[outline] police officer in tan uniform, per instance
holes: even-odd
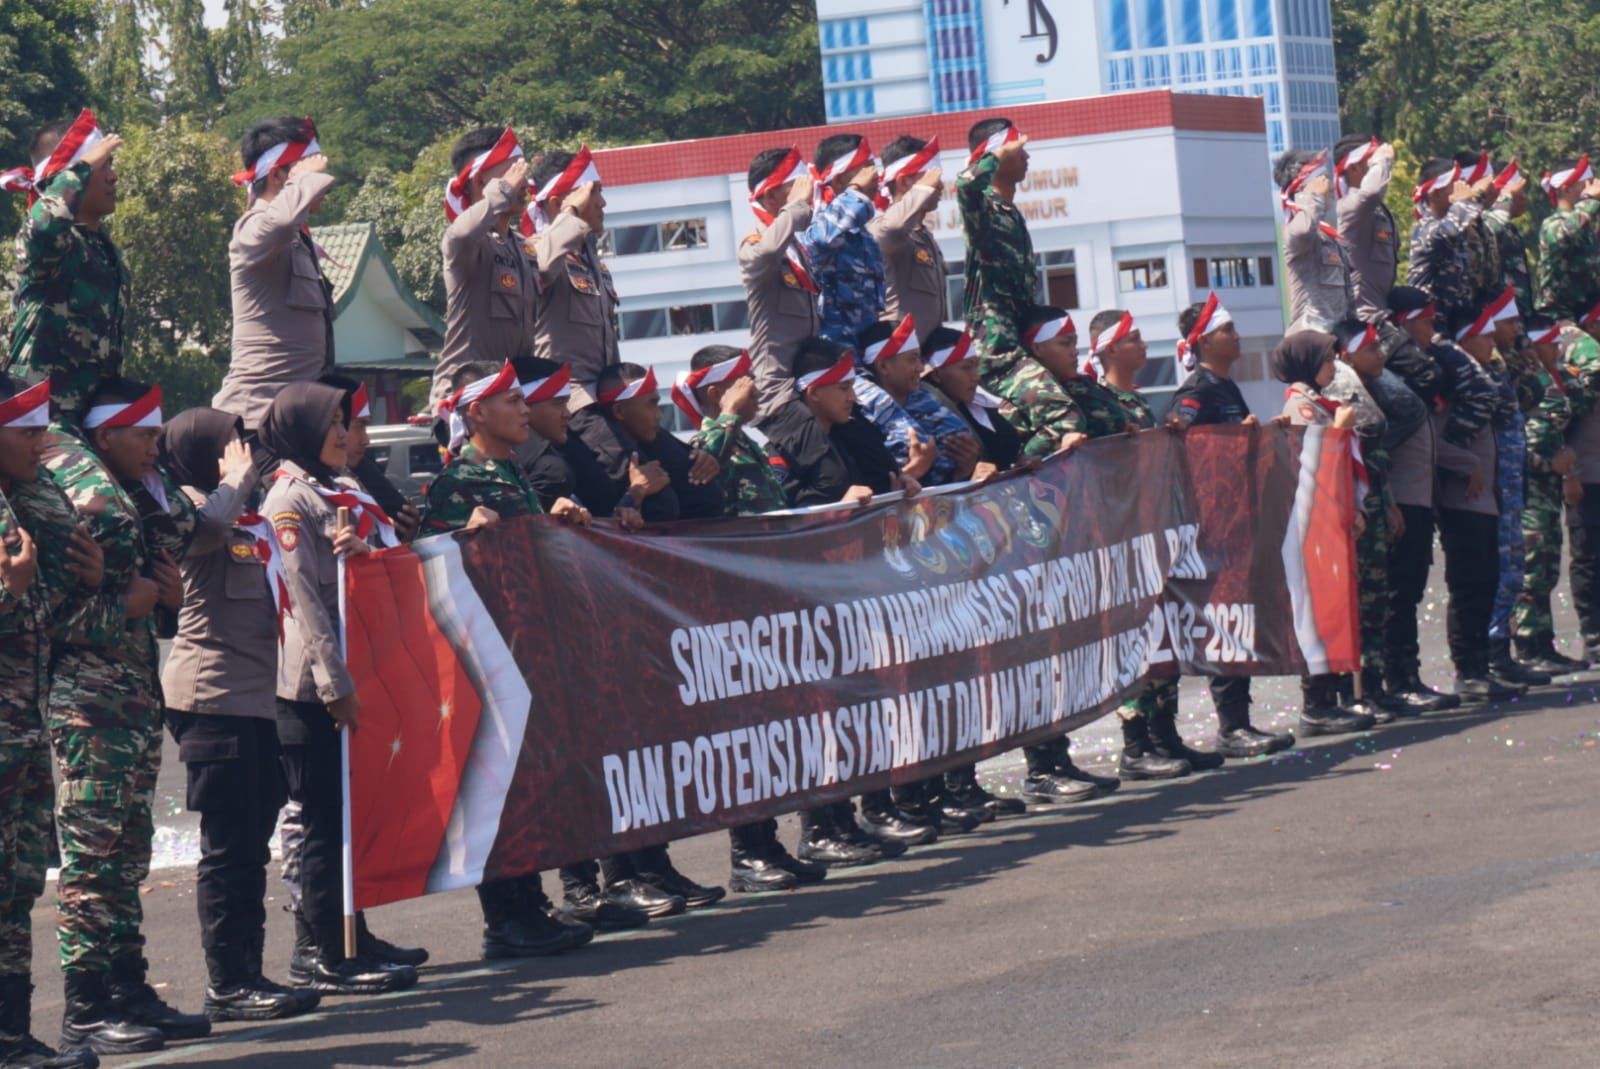
[[[818,333],[817,292],[802,251],[793,239],[812,222],[812,181],[796,149],[773,148],[759,153],[748,168],[749,199],[762,228],[744,238],[737,252],[739,271],[747,296],[754,375],[761,398],[759,413],[763,420],[797,396],[788,370],[799,342]]]
[[[211,405],[237,415],[254,431],[277,392],[288,383],[314,380],[333,363],[331,286],[321,271],[317,250],[305,226],[334,183],[310,119],[286,117],[257,122],[244,136],[240,150],[245,169],[232,177],[249,191],[250,201],[235,226],[229,248],[233,321],[229,369]]]
[[[535,331],[534,355],[568,364],[571,374],[570,410],[577,414],[595,402],[593,386],[601,371],[620,362],[617,314],[618,298],[609,272],[598,254],[597,240],[604,227],[605,199],[586,146],[576,154],[558,150],[541,157],[534,169],[535,213],[541,224],[534,244],[541,290]]]
[[[1394,218],[1385,203],[1393,172],[1394,148],[1371,137],[1349,136],[1336,143],[1333,152],[1336,180],[1338,232],[1349,250],[1356,279],[1357,310],[1362,321],[1373,322],[1386,317],[1388,296],[1396,281],[1400,234]]]
[[[868,230],[878,243],[886,265],[886,319],[896,323],[913,316],[920,342],[925,346],[929,335],[948,319],[946,265],[940,246],[926,224],[927,217],[938,205],[942,192],[937,139],[929,142],[903,135],[888,145],[882,153],[884,187],[892,196],[892,204],[868,223]]]
[[[523,231],[529,197],[528,182],[530,167],[511,127],[480,127],[462,136],[452,149],[451,162],[456,175],[446,189],[445,210],[450,222],[441,240],[446,303],[446,336],[434,373],[430,399],[434,405],[450,392],[450,384],[461,367],[476,361],[499,364],[534,352],[534,331],[539,309],[539,269]]]

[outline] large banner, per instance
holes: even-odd
[[[723,828],[913,779],[1056,735],[1110,711],[1156,674],[1286,674],[1353,669],[1357,656],[1352,535],[1354,478],[1346,431],[1242,427],[1150,432],[1089,443],[1034,472],[866,507],[671,525],[633,536],[604,525],[581,531],[532,517],[353,559],[345,575],[347,650],[362,706],[351,744],[351,814],[356,906],[371,906]]]

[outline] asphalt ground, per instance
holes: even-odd
[[[372,927],[391,940],[428,946],[434,956],[414,990],[378,998],[328,1000],[317,1014],[292,1021],[220,1027],[210,1039],[106,1063],[115,1066],[636,1066],[999,1067],[1020,1066],[1355,1067],[1596,1066],[1594,1011],[1600,986],[1594,907],[1600,900],[1600,826],[1594,818],[1600,751],[1600,674],[1585,675],[1510,704],[1435,715],[1158,786],[1127,784],[1115,796],[1071,808],[1036,811],[791,894],[731,897],[718,907],[598,940],[559,958],[487,964],[477,958],[481,918],[472,892],[435,896],[372,911]],[[144,895],[153,979],[179,1008],[197,1010],[205,987],[192,890],[193,821],[182,810],[182,769],[169,745],[162,777],[160,860]],[[49,897],[36,909],[36,1032],[53,1037],[61,1007]],[[726,837],[713,834],[673,845],[678,867],[701,882],[726,880]],[[1258,680],[1256,722],[1292,728],[1299,691],[1295,680]],[[1424,605],[1426,676],[1447,684],[1438,589]],[[269,916],[268,972],[286,972],[291,928],[275,883]],[[1116,725],[1108,719],[1076,735],[1077,760],[1094,768],[1114,756]],[[1212,709],[1201,680],[1185,681],[1182,726],[1192,741],[1209,729]],[[1015,791],[1023,768],[1011,754],[983,767],[990,787]],[[1573,620],[1562,596],[1557,623],[1570,635]]]

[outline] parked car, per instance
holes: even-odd
[[[386,424],[369,427],[369,454],[384,471],[391,482],[413,503],[420,507],[424,488],[428,481],[443,469],[443,456],[429,425]]]

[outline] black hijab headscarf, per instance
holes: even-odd
[[[323,463],[320,456],[330,423],[337,411],[347,427],[350,419],[350,395],[334,387],[314,382],[300,382],[285,386],[273,401],[257,432],[261,444],[280,460],[292,461],[330,489],[335,486],[335,473]]]
[[[194,408],[179,413],[165,424],[159,442],[159,465],[181,485],[192,487],[206,494],[215,491],[220,481],[219,462],[226,444],[233,435],[243,436],[244,427],[242,419],[230,413],[212,408]]]
[[[1316,378],[1323,364],[1333,357],[1338,343],[1333,336],[1319,331],[1303,330],[1285,337],[1271,353],[1271,366],[1274,376],[1285,383],[1306,385],[1316,391]]]

